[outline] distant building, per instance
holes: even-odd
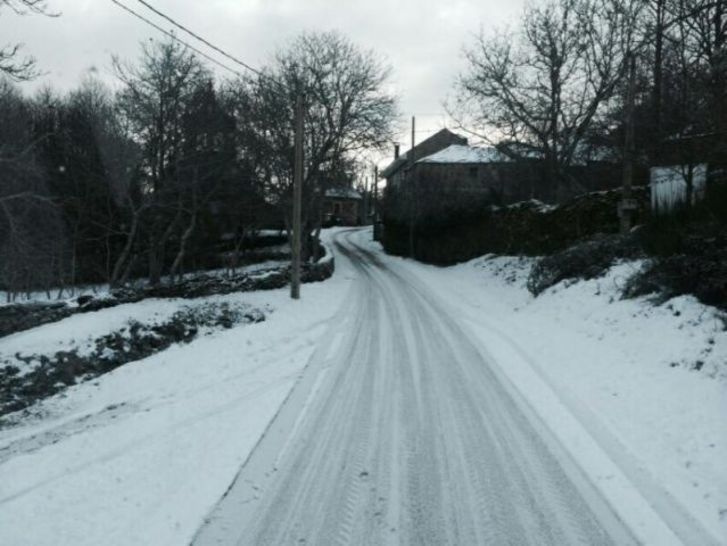
[[[475,147],[466,145],[454,144],[438,152],[419,160],[413,167],[413,173],[421,187],[430,193],[440,191],[451,198],[467,202],[477,201],[500,205],[532,199],[550,201],[552,197],[549,192],[537,160],[529,159],[514,160],[492,147]]]
[[[487,205],[499,205],[532,199],[553,202],[555,195],[547,183],[545,172],[538,159],[523,159],[516,161],[492,147],[475,147],[467,145],[467,139],[445,130],[420,143],[415,150],[413,164],[409,159],[411,151],[395,159],[381,174],[387,181],[385,196],[385,215],[391,220],[409,222],[430,218],[441,218],[456,214],[475,212]]]
[[[619,160],[602,150],[583,150],[573,161],[563,185],[549,178],[544,158],[530,148],[512,142],[497,148],[469,146],[465,138],[444,129],[415,147],[413,163],[410,158],[411,151],[400,156],[396,154],[393,162],[382,171],[381,176],[387,180],[387,198],[390,209],[396,216],[409,215],[403,208],[411,208],[411,203],[404,203],[404,192],[416,201],[417,216],[438,210],[462,208],[471,209],[487,204],[504,205],[533,199],[552,204],[562,202],[587,192],[613,189],[621,185],[621,168]]]
[[[387,180],[387,188],[395,189],[399,188],[406,176],[412,162],[412,158],[416,161],[440,151],[452,145],[467,145],[467,139],[446,129],[443,129],[420,143],[404,154],[400,155],[398,144],[395,148],[395,156],[393,162],[382,171],[380,176]]]
[[[495,208],[535,200],[538,210],[546,210],[549,205],[564,203],[579,195],[593,191],[613,189],[621,184],[622,169],[617,157],[602,149],[583,149],[575,155],[567,170],[556,178],[539,149],[517,142],[503,143],[495,147],[468,146],[466,139],[444,129],[403,156],[396,153],[394,161],[381,172],[387,183],[384,194],[383,225],[374,233],[390,253],[414,256],[459,256],[470,255],[460,250],[485,239],[488,234],[477,231]],[[431,244],[426,250],[421,242]]]
[[[363,223],[363,198],[361,194],[352,188],[332,188],[325,191],[323,206],[323,225],[327,226],[340,225],[355,226]]]

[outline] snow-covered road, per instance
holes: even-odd
[[[357,244],[358,233],[341,232],[336,239],[338,259],[357,274],[346,301],[309,363],[303,375],[227,493],[195,538],[195,546],[218,544],[274,545],[285,544],[518,544],[628,544],[642,542],[637,533],[601,494],[564,447],[441,300],[413,275],[393,261]],[[648,522],[649,543],[657,544],[680,543],[667,526]]]
[[[346,231],[339,228],[323,232],[324,242],[336,252],[336,272],[329,281],[304,285],[303,300],[291,301],[287,289],[205,297],[195,303],[244,305],[266,310],[266,321],[213,332],[68,388],[0,425],[0,545],[27,546],[161,546],[231,544],[465,544],[617,544],[727,546],[727,428],[727,316],[686,296],[656,305],[646,299],[621,301],[619,287],[638,264],[617,264],[602,278],[558,285],[534,299],[524,286],[533,260],[514,257],[484,257],[443,269],[384,254],[367,229]],[[0,354],[28,354],[82,346],[132,320],[161,320],[190,301],[150,300],[69,318],[0,339]]]

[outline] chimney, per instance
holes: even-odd
[[[396,143],[394,146],[394,158],[395,160],[399,158],[400,154],[400,144]]]

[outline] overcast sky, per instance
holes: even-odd
[[[262,66],[276,49],[304,30],[340,30],[361,47],[374,49],[386,58],[393,68],[393,83],[401,98],[401,112],[405,118],[417,115],[417,142],[446,124],[442,105],[461,66],[461,48],[482,28],[486,30],[513,21],[521,12],[523,0],[147,0],[151,4],[228,51],[254,66]],[[57,19],[38,17],[17,17],[5,8],[0,15],[0,43],[24,42],[26,53],[36,56],[40,68],[48,73],[36,82],[23,85],[30,91],[46,82],[66,90],[75,86],[87,71],[94,70],[104,79],[111,81],[110,58],[113,53],[129,59],[136,58],[140,41],[159,37],[159,33],[123,11],[108,0],[48,0],[49,7],[63,15]],[[169,30],[171,26],[147,11],[135,0],[120,0]],[[408,145],[411,137],[401,134],[404,150]]]

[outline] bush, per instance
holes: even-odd
[[[557,207],[549,206],[534,200],[518,203],[505,207],[489,207],[473,213],[450,211],[446,214],[422,219],[417,225],[414,235],[414,257],[423,262],[444,265],[465,261],[489,253],[539,256],[561,251],[574,244],[600,234],[618,233],[619,227],[617,204],[621,197],[620,191],[606,191],[586,194]],[[410,255],[410,234],[408,225],[391,217],[385,218],[384,247],[388,253],[399,255]],[[636,218],[636,222],[644,222],[647,218],[649,192],[647,187],[634,188],[634,195],[640,205]]]
[[[15,355],[15,359],[29,367],[35,362],[40,364],[24,372],[16,365],[5,365],[0,367],[0,416],[21,410],[44,398],[54,395],[68,386],[91,379],[115,369],[130,362],[137,361],[164,350],[176,343],[185,344],[195,340],[202,330],[229,329],[237,325],[262,322],[266,318],[264,312],[244,304],[231,304],[222,302],[197,305],[181,309],[162,323],[144,324],[133,320],[120,330],[99,337],[94,340],[94,347],[88,351],[71,350],[57,352],[51,355]]]
[[[632,259],[644,256],[643,252],[635,236],[610,235],[612,236],[599,236],[542,259],[536,263],[531,272],[527,282],[528,289],[533,295],[538,295],[548,288],[564,280],[571,279],[591,279],[602,275],[616,262],[620,259],[628,258]]]
[[[625,291],[625,297],[634,297],[656,293],[660,294],[667,298],[688,294],[693,295],[703,303],[727,309],[727,233],[714,236],[693,235],[683,239],[680,253],[671,255],[660,256],[653,260],[650,266],[630,280]]]
[[[634,277],[629,283],[625,292],[626,297],[658,293],[667,298],[690,293],[704,303],[727,309],[727,174],[717,170],[711,173],[705,198],[694,206],[682,208],[668,215],[655,216],[644,228],[640,236],[644,249],[655,258],[647,269]]]

